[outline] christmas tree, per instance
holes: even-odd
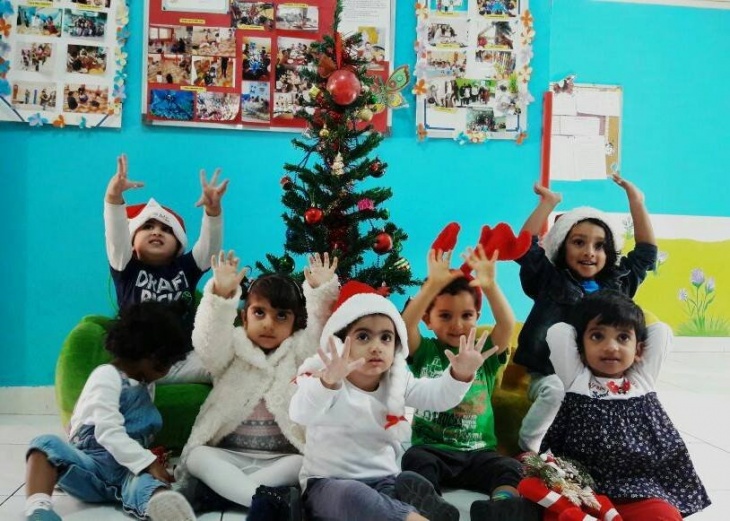
[[[307,127],[303,135],[292,140],[294,147],[304,152],[304,158],[297,164],[284,164],[286,173],[281,179],[282,201],[287,210],[282,216],[286,225],[285,253],[280,256],[266,254],[269,266],[257,261],[256,268],[263,273],[276,272],[290,273],[299,280],[303,279],[301,272],[294,273],[294,255],[304,255],[315,252],[329,252],[339,258],[338,274],[342,282],[355,279],[388,292],[404,293],[404,288],[419,283],[412,276],[409,262],[399,255],[407,234],[389,219],[389,212],[383,205],[392,195],[392,190],[384,187],[358,188],[359,183],[371,178],[380,178],[385,174],[388,164],[371,155],[384,137],[369,124],[375,111],[388,109],[381,99],[384,94],[382,83],[367,75],[367,61],[358,57],[357,49],[362,43],[361,33],[343,36],[338,32],[342,6],[338,0],[334,15],[333,35],[312,44],[309,50],[317,65],[300,71],[301,76],[312,85],[308,96],[301,100],[297,116],[305,120]]]

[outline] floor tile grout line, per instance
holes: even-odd
[[[3,505],[13,497],[14,497],[17,492],[22,489],[25,484],[25,482],[24,482],[19,485],[17,489],[14,490],[12,494],[8,495],[5,500],[0,503],[0,508]]]

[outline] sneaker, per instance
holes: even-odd
[[[415,507],[420,513],[431,521],[459,521],[460,515],[459,510],[453,505],[444,500],[436,491],[432,484],[424,477],[414,472],[409,471],[405,471],[397,476],[395,483],[395,492],[398,499]]]
[[[471,521],[540,521],[542,518],[542,509],[539,505],[521,497],[516,497],[497,501],[485,500],[479,500],[472,503],[470,510],[470,517]]]
[[[151,521],[195,521],[196,517],[191,506],[181,493],[169,490],[154,493],[148,503],[147,514]]]
[[[256,492],[252,499],[252,503],[247,516],[247,521],[302,521],[302,514],[301,495],[298,487],[289,486],[275,487],[269,487],[262,485],[256,489]]]
[[[30,514],[26,517],[27,521],[62,521],[62,519],[55,511],[47,509],[39,508],[35,510]]]

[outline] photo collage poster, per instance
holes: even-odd
[[[122,104],[125,98],[125,68],[127,55],[123,49],[127,39],[128,7],[125,0],[0,0],[0,121],[28,123],[35,127],[50,125],[60,128],[67,126],[77,126],[82,128],[105,127],[120,128],[122,119]]]
[[[332,33],[335,3],[330,0],[309,0],[305,2],[234,0],[148,0],[146,47],[143,78],[145,120],[150,123],[260,130],[300,130],[306,126],[305,120],[296,116],[301,106],[308,100],[313,86],[300,74],[304,68],[317,68],[317,58],[310,52],[310,44]],[[382,57],[374,53],[373,62]]]
[[[416,120],[418,137],[453,138],[460,143],[479,143],[492,139],[513,139],[520,144],[526,137],[527,107],[534,99],[529,93],[528,84],[532,71],[530,64],[533,54],[532,45],[535,35],[532,16],[528,8],[528,0],[422,0],[417,6],[417,56],[415,93],[417,101]]]

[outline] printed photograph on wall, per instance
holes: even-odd
[[[75,126],[82,128],[107,127],[117,128],[121,126],[122,105],[127,96],[125,90],[127,54],[124,48],[129,34],[127,30],[129,12],[126,0],[25,0],[15,3],[15,8],[0,10],[0,121],[26,123],[33,127],[51,125],[56,128]],[[170,52],[171,43],[159,39],[153,43],[159,50],[156,57],[150,59],[148,75],[162,83],[166,80],[174,65],[167,63],[165,52]],[[173,74],[173,81],[183,81],[181,74]]]

